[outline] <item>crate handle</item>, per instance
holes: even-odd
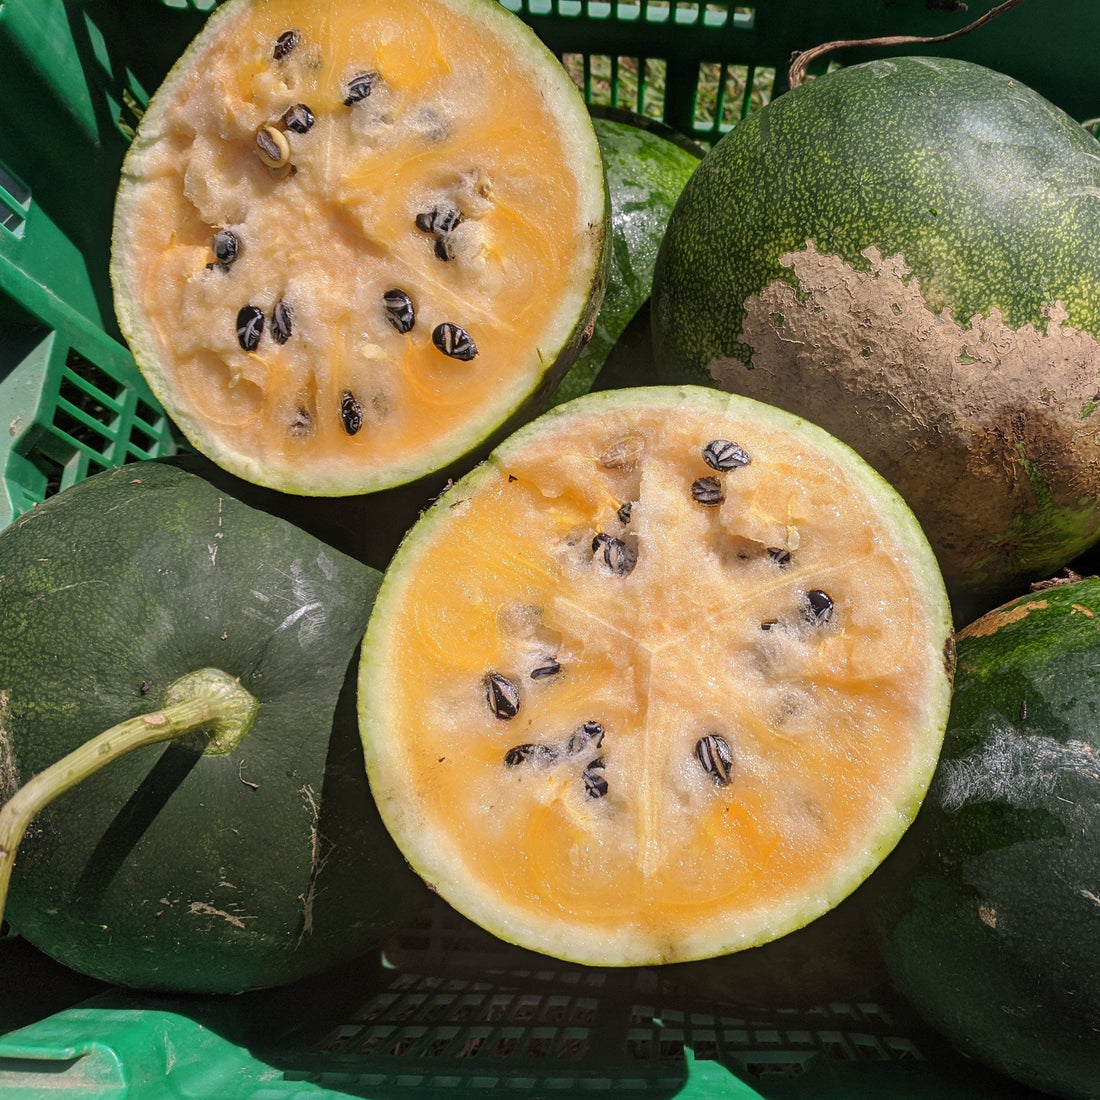
[[[793,57],[788,72],[788,87],[794,89],[803,83],[808,65],[819,57],[833,50],[858,46],[869,47],[888,47],[913,44],[929,44],[945,42],[965,35],[978,28],[1004,12],[1020,4],[1024,0],[1005,0],[969,24],[952,32],[933,36],[910,36],[902,35],[853,40],[841,40],[824,43],[810,49],[796,53]]]

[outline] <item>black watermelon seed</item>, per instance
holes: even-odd
[[[218,264],[224,267],[230,266],[237,258],[239,251],[239,241],[235,233],[228,229],[221,229],[213,235],[211,246],[215,257]]]
[[[806,593],[803,615],[806,621],[816,624],[823,624],[828,622],[832,619],[834,612],[834,602],[826,592],[819,590],[811,590]]]
[[[636,566],[638,558],[638,551],[619,539],[601,532],[594,537],[591,546],[594,554],[602,553],[603,560],[610,570],[616,575],[625,576],[632,572]]]
[[[530,679],[541,679],[557,675],[561,670],[561,665],[553,656],[543,657],[541,664],[530,672]]]
[[[436,235],[434,250],[436,257],[445,261],[452,261],[455,257],[453,234],[448,233]]]
[[[264,314],[257,306],[247,305],[241,308],[237,316],[236,325],[237,336],[240,346],[247,351],[254,351],[259,344],[262,335],[264,324]]]
[[[729,745],[720,734],[707,734],[695,744],[695,754],[704,769],[718,785],[723,786],[730,784],[733,773],[733,755]]]
[[[400,334],[406,334],[413,328],[415,321],[415,311],[411,297],[403,290],[395,288],[384,292],[383,297],[383,308],[388,321]]]
[[[728,440],[719,439],[711,441],[704,446],[702,453],[705,462],[714,469],[721,471],[726,471],[749,464],[751,460],[748,454],[737,444]]]
[[[567,744],[566,751],[568,755],[576,755],[591,747],[598,748],[602,743],[604,736],[604,729],[600,723],[593,721],[586,721],[572,733]]]
[[[455,208],[433,209],[432,216],[432,230],[438,234],[447,234],[452,232],[462,220],[461,212]]]
[[[520,706],[520,698],[518,689],[514,683],[499,673],[491,672],[485,678],[487,700],[491,711],[497,719],[507,720],[516,716]]]
[[[281,33],[276,40],[272,55],[275,60],[281,60],[291,53],[298,45],[300,41],[300,33],[296,30],[288,30]]]
[[[346,391],[342,397],[340,411],[345,431],[349,436],[357,434],[362,428],[363,421],[362,408],[360,404],[350,392]]]
[[[782,568],[788,566],[792,560],[790,551],[784,548],[771,547],[766,550],[770,559]]]
[[[452,233],[462,220],[462,213],[454,207],[434,207],[431,211],[418,213],[415,218],[415,224],[420,231],[435,235],[434,253],[440,259],[446,261],[453,260],[455,255]]]
[[[369,97],[379,77],[377,72],[370,71],[358,73],[349,80],[346,89],[344,104],[351,106]]]
[[[311,110],[307,105],[300,103],[289,107],[282,117],[283,122],[287,129],[300,134],[308,132],[314,124],[315,118]]]
[[[602,758],[598,758],[590,763],[583,771],[583,778],[586,792],[590,798],[599,798],[605,796],[608,790],[608,784],[605,777],[598,773],[606,767]]]
[[[423,232],[445,235],[453,231],[463,219],[460,211],[452,207],[434,207],[431,211],[418,213],[415,219],[416,226]]]
[[[550,764],[556,759],[556,753],[550,746],[530,743],[525,743],[513,747],[506,752],[504,761],[507,766],[512,767],[528,762],[535,764]]]
[[[285,300],[280,300],[275,306],[272,313],[271,326],[272,335],[276,342],[281,345],[286,344],[293,332],[293,309]]]
[[[462,361],[469,361],[477,357],[478,351],[472,338],[465,330],[456,324],[449,322],[443,322],[434,329],[432,336],[433,342],[439,351],[450,357]]]
[[[617,516],[621,523],[625,525],[630,523],[632,508],[632,502],[626,502],[620,506],[617,512]]]
[[[706,476],[696,479],[691,486],[691,495],[695,501],[708,507],[718,506],[725,500],[724,490],[718,477]]]

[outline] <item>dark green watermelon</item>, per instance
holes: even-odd
[[[930,1023],[968,1054],[1030,1086],[1076,1100],[1100,1098],[1100,679],[1100,578],[1037,590],[983,617],[959,634],[954,700],[942,757],[926,802],[901,844],[868,883],[877,893],[874,923],[880,934],[884,959],[897,987]]]
[[[657,121],[624,109],[593,105],[589,108],[603,158],[611,206],[611,258],[606,290],[590,339],[551,396],[548,407],[588,393],[594,387],[609,356],[626,327],[650,297],[655,259],[673,206],[704,152],[703,148]],[[640,384],[635,376],[630,384]]]
[[[355,675],[359,648],[380,575],[283,520],[248,505],[175,464],[135,463],[96,475],[50,499],[0,533],[0,799],[100,732],[127,720],[164,711],[173,684],[209,666],[235,680],[258,704],[246,731],[229,753],[210,752],[202,734],[134,750],[60,795],[35,817],[15,860],[6,916],[27,941],[74,969],[101,980],[149,989],[226,993],[290,982],[372,948],[426,896],[380,824],[365,776],[355,717]]]
[[[779,405],[824,427],[860,452],[908,500],[938,554],[960,625],[1057,570],[1100,535],[1100,201],[1100,144],[1070,117],[1014,79],[977,65],[946,58],[899,57],[835,70],[773,100],[719,140],[688,182],[671,216],[655,267],[652,314],[657,368],[663,380],[701,382]]]

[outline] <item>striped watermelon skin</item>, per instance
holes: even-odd
[[[683,191],[671,218],[655,267],[652,317],[656,362],[661,379],[700,382],[777,404],[818,423],[856,449],[906,496],[938,552],[960,625],[1022,591],[1026,581],[1049,575],[1097,540],[1100,518],[1093,504],[1100,482],[1100,438],[1095,430],[1100,359],[1100,144],[1058,108],[1008,76],[958,60],[911,57],[877,61],[835,71],[780,97],[741,123],[715,146]]]
[[[969,1055],[1041,1091],[1078,1100],[1100,1097],[1100,912],[1095,870],[1100,859],[1100,706],[1094,669],[1100,656],[1100,578],[1039,590],[993,611],[959,633],[953,704],[941,761],[922,810],[897,849],[871,881],[878,899],[872,907],[885,961],[896,986],[933,1025]]]

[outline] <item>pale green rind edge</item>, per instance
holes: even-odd
[[[528,69],[542,78],[544,96],[555,99],[559,119],[572,124],[561,126],[562,137],[572,148],[569,159],[576,192],[589,199],[577,223],[584,222],[589,248],[578,268],[585,273],[582,287],[563,303],[546,348],[533,348],[531,367],[510,387],[500,389],[497,402],[466,432],[455,434],[416,463],[385,468],[350,480],[339,474],[298,479],[291,470],[273,477],[267,463],[250,455],[228,452],[205,427],[202,419],[179,408],[158,367],[160,356],[134,306],[140,290],[122,258],[129,212],[136,201],[131,183],[137,175],[133,167],[148,143],[142,136],[170,104],[172,92],[213,38],[263,0],[231,0],[214,10],[152,96],[122,166],[112,228],[110,274],[116,317],[135,361],[153,393],[191,445],[225,469],[248,482],[293,494],[312,496],[347,496],[368,493],[407,484],[462,460],[517,422],[537,413],[544,396],[563,377],[587,341],[604,295],[610,261],[611,211],[601,149],[583,96],[558,60],[532,29],[496,0],[440,0],[457,10],[471,12],[485,27],[532,61]]]
[[[856,889],[894,848],[920,809],[938,761],[951,703],[954,647],[952,615],[937,561],[915,517],[898,493],[851,448],[812,423],[779,409],[738,395],[690,385],[651,387],[594,392],[558,406],[521,428],[426,511],[405,537],[384,576],[362,646],[358,679],[359,721],[368,776],[382,818],[412,867],[443,899],[499,939],[579,964],[605,966],[654,965],[703,959],[759,945],[798,929],[835,906]],[[590,942],[586,930],[570,925],[560,913],[548,913],[545,921],[528,923],[507,914],[500,899],[479,897],[460,871],[432,861],[438,854],[405,785],[390,789],[381,773],[392,726],[384,701],[387,695],[388,620],[394,607],[416,594],[408,591],[422,548],[428,546],[437,527],[446,524],[455,504],[472,495],[534,437],[553,423],[582,417],[590,409],[608,410],[665,404],[732,412],[804,437],[844,467],[885,519],[926,595],[930,638],[942,639],[936,692],[927,699],[921,737],[915,739],[912,772],[896,798],[882,813],[880,826],[850,864],[838,870],[825,896],[794,902],[747,936],[709,931],[674,955],[635,949],[629,929],[602,931],[597,942]]]

